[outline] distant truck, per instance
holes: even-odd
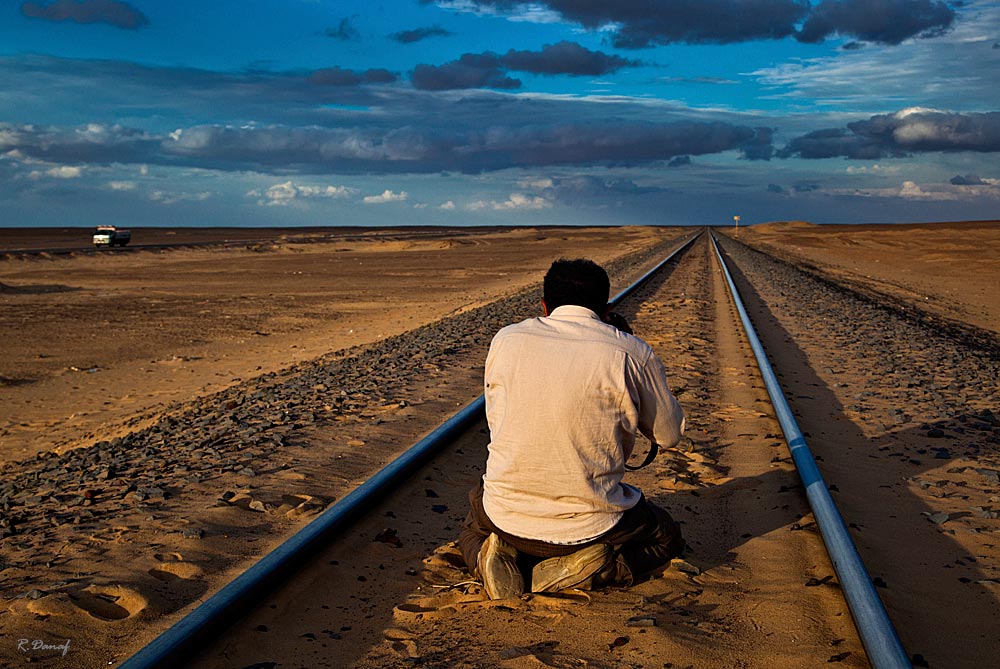
[[[93,242],[94,246],[107,246],[111,247],[118,246],[125,246],[131,239],[131,234],[130,230],[120,229],[115,226],[109,225],[102,225],[96,227],[93,237]]]

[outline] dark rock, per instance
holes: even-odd
[[[402,547],[402,542],[399,538],[395,529],[391,528],[385,528],[374,537],[373,541],[385,543],[398,547]]]
[[[975,468],[974,470],[981,475],[990,480],[994,482],[1000,482],[1000,471],[991,469],[983,468]]]
[[[656,626],[656,618],[652,616],[646,616],[641,615],[637,616],[633,616],[627,619],[625,623],[626,627],[651,627]]]

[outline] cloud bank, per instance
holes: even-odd
[[[26,17],[58,22],[67,21],[83,24],[103,23],[124,29],[134,30],[150,23],[148,17],[129,3],[116,0],[58,0],[49,4],[44,4],[37,2],[24,2],[21,6],[21,12]]]
[[[771,130],[718,122],[686,121],[667,123],[610,120],[603,122],[540,123],[533,125],[498,125],[465,130],[440,127],[354,128],[327,127],[198,125],[158,136],[125,126],[92,124],[82,128],[66,128],[0,123],[0,152],[15,150],[24,155],[54,163],[154,163],[230,170],[251,169],[266,171],[291,170],[329,173],[426,172],[448,171],[474,173],[512,168],[562,164],[628,166],[669,161],[675,157],[737,151],[750,160],[771,157]]]
[[[434,26],[424,27],[397,32],[388,37],[402,44],[410,44],[434,37],[447,37],[452,35],[453,33],[439,26],[435,25]]]
[[[684,43],[693,44],[726,44],[756,40],[793,38],[808,43],[820,42],[834,34],[884,44],[898,44],[908,38],[938,35],[952,25],[956,14],[947,4],[938,0],[823,0],[814,6],[807,0],[617,0],[613,2],[581,2],[577,0],[539,0],[529,3],[522,0],[467,0],[470,5],[502,12],[523,11],[527,6],[543,8],[591,30],[613,29],[613,45],[620,48],[643,48],[658,44]]]
[[[796,39],[806,43],[817,43],[834,34],[853,37],[863,41],[894,45],[913,37],[931,37],[939,35],[951,26],[956,14],[946,3],[936,0],[824,0],[811,11]]]
[[[761,158],[770,142],[770,131],[720,122],[683,121],[672,123],[631,122],[573,123],[515,126],[497,125],[479,129],[451,132],[442,128],[405,127],[388,130],[269,126],[263,127],[198,126],[180,131],[162,143],[163,155],[181,157],[197,163],[203,161],[248,166],[278,167],[307,166],[311,169],[335,172],[395,171],[428,172],[438,171],[481,172],[517,167],[566,164],[638,165],[666,161],[678,155],[701,155],[739,149],[749,159]]]
[[[781,158],[796,157],[814,159],[837,157],[856,159],[876,159],[890,157],[901,157],[922,152],[1000,152],[1000,112],[974,113],[964,114],[916,108],[911,108],[891,114],[876,115],[867,120],[848,123],[846,128],[833,128],[817,130],[792,140],[776,154]]]
[[[292,171],[327,173],[433,172],[442,171],[477,173],[520,167],[556,165],[602,165],[616,167],[662,164],[679,166],[691,163],[689,157],[735,151],[748,160],[783,158],[819,159],[837,157],[866,160],[893,158],[928,152],[1000,152],[1000,112],[958,113],[914,108],[850,123],[846,127],[822,129],[794,138],[776,152],[772,143],[774,128],[746,126],[717,121],[681,121],[662,123],[614,120],[498,125],[469,129],[407,125],[390,128],[365,127],[197,125],[160,136],[120,125],[93,124],[72,128],[0,123],[0,152],[17,151],[19,155],[62,165],[125,163],[151,163],[231,170]]]
[[[359,71],[346,69],[339,67],[325,68],[316,70],[308,77],[311,83],[327,86],[357,86],[365,84],[381,84],[392,83],[398,79],[397,75],[385,69],[378,68]]]
[[[621,69],[641,65],[638,61],[626,59],[616,55],[590,50],[574,42],[562,41],[555,44],[546,45],[539,51],[511,50],[502,55],[491,52],[476,54],[464,54],[459,59],[438,66],[425,64],[417,65],[411,76],[412,84],[420,90],[448,90],[476,88],[515,89],[521,86],[520,80],[507,76],[507,71],[517,71],[545,75],[595,76],[613,73]]]

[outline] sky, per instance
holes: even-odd
[[[997,219],[1000,202],[1000,0],[537,0],[171,0],[12,0],[0,3],[0,226],[41,227],[111,224],[131,226],[632,225],[696,225],[801,220],[817,223],[885,223]]]

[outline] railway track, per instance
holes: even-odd
[[[1000,359],[988,336],[970,336],[923,314],[921,308],[881,299],[876,294],[744,245],[730,236],[719,235],[734,274],[785,390],[860,552],[915,667],[975,667],[995,665],[996,630],[1000,628],[1000,566],[991,557],[999,528],[991,505],[997,502],[996,478],[1000,464],[1000,425],[994,412],[1000,404]]]
[[[620,295],[618,307],[666,361],[675,391],[690,416],[689,440],[631,479],[652,497],[658,497],[683,524],[693,550],[688,562],[659,579],[629,590],[553,597],[529,596],[516,605],[485,601],[456,564],[457,553],[451,543],[464,516],[464,494],[481,474],[486,436],[479,398],[120,666],[128,668],[179,666],[494,666],[529,656],[549,666],[618,666],[656,661],[665,666],[772,666],[781,658],[798,667],[833,661],[846,666],[910,666],[837,513],[815,466],[803,454],[804,440],[767,371],[765,354],[763,379],[756,374],[751,341],[737,327],[739,309],[731,300],[714,242],[704,235],[677,251],[681,259],[663,263]],[[812,503],[834,561],[829,562],[806,506],[806,496]],[[806,495],[779,439],[783,428],[805,483]],[[846,592],[861,638],[850,622],[841,588]],[[768,394],[780,403],[776,410],[767,406]]]

